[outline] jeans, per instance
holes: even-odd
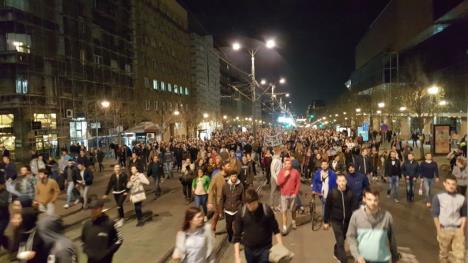
[[[164,173],[167,179],[168,178],[172,178],[172,162],[164,162],[163,165]]]
[[[432,201],[432,195],[431,190],[434,179],[432,178],[423,178],[424,188],[424,193],[426,200],[427,203],[431,203]]]
[[[88,195],[89,186],[81,186],[80,189],[80,194],[83,199],[83,208],[87,208],[87,204],[88,198],[87,193]]]
[[[409,201],[413,201],[414,199],[414,189],[415,177],[409,177],[409,179],[406,179],[406,188],[407,200]]]
[[[123,219],[124,217],[124,211],[123,204],[127,196],[122,193],[118,194],[114,194],[114,198],[117,205],[119,216],[120,219]]]
[[[104,170],[104,166],[102,162],[98,162],[99,166],[99,172],[103,172],[101,171]]]
[[[204,215],[207,215],[207,204],[208,194],[204,194],[206,195],[194,195],[195,203],[196,207],[198,207],[202,209],[204,213]]]
[[[187,181],[182,181],[182,187],[183,193],[186,199],[191,200],[192,198],[192,180],[185,180]]]
[[[267,263],[270,261],[268,260],[269,254],[270,246],[266,246],[268,247],[261,248],[251,249],[247,247],[244,248],[245,252],[245,255],[247,263]]]
[[[142,203],[141,201],[139,202],[134,203],[134,208],[137,220],[139,221],[137,222],[141,222],[143,218],[142,207]]]
[[[335,237],[336,243],[334,246],[334,254],[338,259],[341,263],[345,263],[347,262],[347,258],[345,250],[345,241],[348,225],[345,223],[338,221],[331,221],[331,225]]]
[[[161,178],[158,174],[158,176],[153,176],[154,182],[154,192],[156,196],[159,196],[161,194],[161,190],[160,185]]]
[[[391,189],[390,194],[393,199],[398,199],[399,195],[398,193],[399,181],[399,176],[391,176],[390,179],[390,186],[391,184],[390,191]]]
[[[74,193],[73,191],[74,187],[74,183],[71,181],[72,182],[68,182],[66,193],[67,195],[67,204],[70,205],[71,205],[71,204],[74,200],[76,198]]]
[[[9,240],[6,235],[4,235],[6,229],[9,223],[9,221],[10,219],[8,215],[6,218],[1,218],[0,221],[0,248],[2,247],[6,249],[8,249],[9,246],[8,245]]]
[[[273,209],[275,206],[275,200],[277,200],[277,195],[276,191],[277,193],[278,187],[275,180],[271,180],[270,185],[270,204]]]
[[[231,215],[225,212],[226,225],[226,229],[228,236],[228,241],[231,242],[232,242],[233,235],[234,229],[233,230],[234,225],[234,223],[233,225],[236,215],[237,214]]]

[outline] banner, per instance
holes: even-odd
[[[434,150],[434,154],[448,154],[450,151],[450,126],[448,125],[434,125],[433,128],[433,132],[434,136],[433,140]]]

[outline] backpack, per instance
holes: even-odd
[[[263,211],[265,216],[269,216],[269,211],[268,213],[267,205],[263,203],[260,205],[262,205]],[[242,208],[241,214],[241,218],[242,220],[245,216],[245,212],[246,214],[247,209],[246,205],[243,205]]]

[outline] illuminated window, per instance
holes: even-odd
[[[189,91],[187,87],[185,87],[185,95],[189,95]]]
[[[5,0],[5,6],[7,6],[19,9],[25,11],[30,11],[30,0]]]
[[[178,86],[176,85],[174,85],[174,93],[178,94],[179,93],[178,90]]]
[[[13,127],[14,115],[12,114],[0,114],[0,128],[8,128]]]
[[[161,90],[164,91],[165,91],[165,84],[162,80],[161,82]]]
[[[86,61],[86,54],[84,49],[81,49],[80,52],[80,61],[81,65],[84,65]]]
[[[27,94],[28,92],[28,80],[24,79],[24,77],[18,76],[16,80],[16,93],[19,94]]]
[[[158,81],[157,80],[153,80],[153,88],[154,90],[158,90]]]
[[[56,114],[54,113],[46,114],[42,114],[34,113],[34,121],[39,122],[41,122],[41,127],[44,129],[56,129],[57,127]]]
[[[168,83],[168,92],[172,92],[172,84]]]
[[[24,34],[11,33],[7,33],[6,35],[7,41],[7,49],[10,50],[16,50],[17,52],[26,53],[30,53],[31,43],[31,39],[30,35]]]

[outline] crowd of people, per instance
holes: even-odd
[[[103,174],[105,170],[104,161],[106,154],[100,149],[88,149],[78,144],[63,150],[59,160],[34,153],[29,164],[20,166],[18,171],[8,155],[3,156],[0,180],[0,245],[15,259],[27,262],[43,262],[52,256],[58,262],[76,262],[79,250],[63,235],[64,226],[54,207],[62,190],[66,196],[65,209],[81,204],[81,208],[90,212],[90,219],[83,225],[81,240],[89,262],[110,262],[124,240],[119,230],[126,223],[124,203],[127,199],[133,204],[138,228],[152,218],[144,215],[143,206],[149,189],[156,200],[162,195],[161,182],[177,177],[188,208],[181,229],[177,234],[172,259],[181,262],[214,262],[214,238],[219,220],[225,220],[228,241],[234,245],[236,263],[241,261],[240,248],[242,243],[247,262],[269,262],[273,249],[273,238],[286,251],[281,238],[297,228],[296,215],[303,210],[303,183],[310,184],[309,192],[322,203],[323,229],[332,228],[336,242],[332,253],[338,262],[347,262],[344,240],[348,242],[351,254],[356,262],[397,262],[399,258],[392,215],[380,206],[381,190],[383,184],[387,195],[396,205],[400,202],[399,186],[400,180],[405,182],[406,202],[413,202],[418,194],[424,196],[425,205],[432,209],[440,250],[440,262],[447,262],[451,250],[456,263],[464,261],[464,233],[467,209],[465,195],[468,183],[468,170],[462,150],[450,156],[453,161],[451,173],[443,178],[444,191],[434,195],[434,185],[440,178],[438,165],[427,152],[422,161],[416,161],[411,141],[404,142],[392,132],[372,133],[367,143],[359,135],[336,131],[306,129],[288,130],[268,128],[259,130],[255,135],[249,132],[218,130],[212,133],[209,140],[189,139],[144,144],[138,143],[132,146],[111,144],[113,154],[112,171],[102,195],[88,195],[93,186],[95,174]],[[103,212],[104,202],[111,193],[118,211],[118,217],[115,221]],[[269,200],[262,200],[258,192],[269,188]],[[275,216],[278,212],[280,216],[280,225]],[[58,239],[66,246],[58,246]]]

